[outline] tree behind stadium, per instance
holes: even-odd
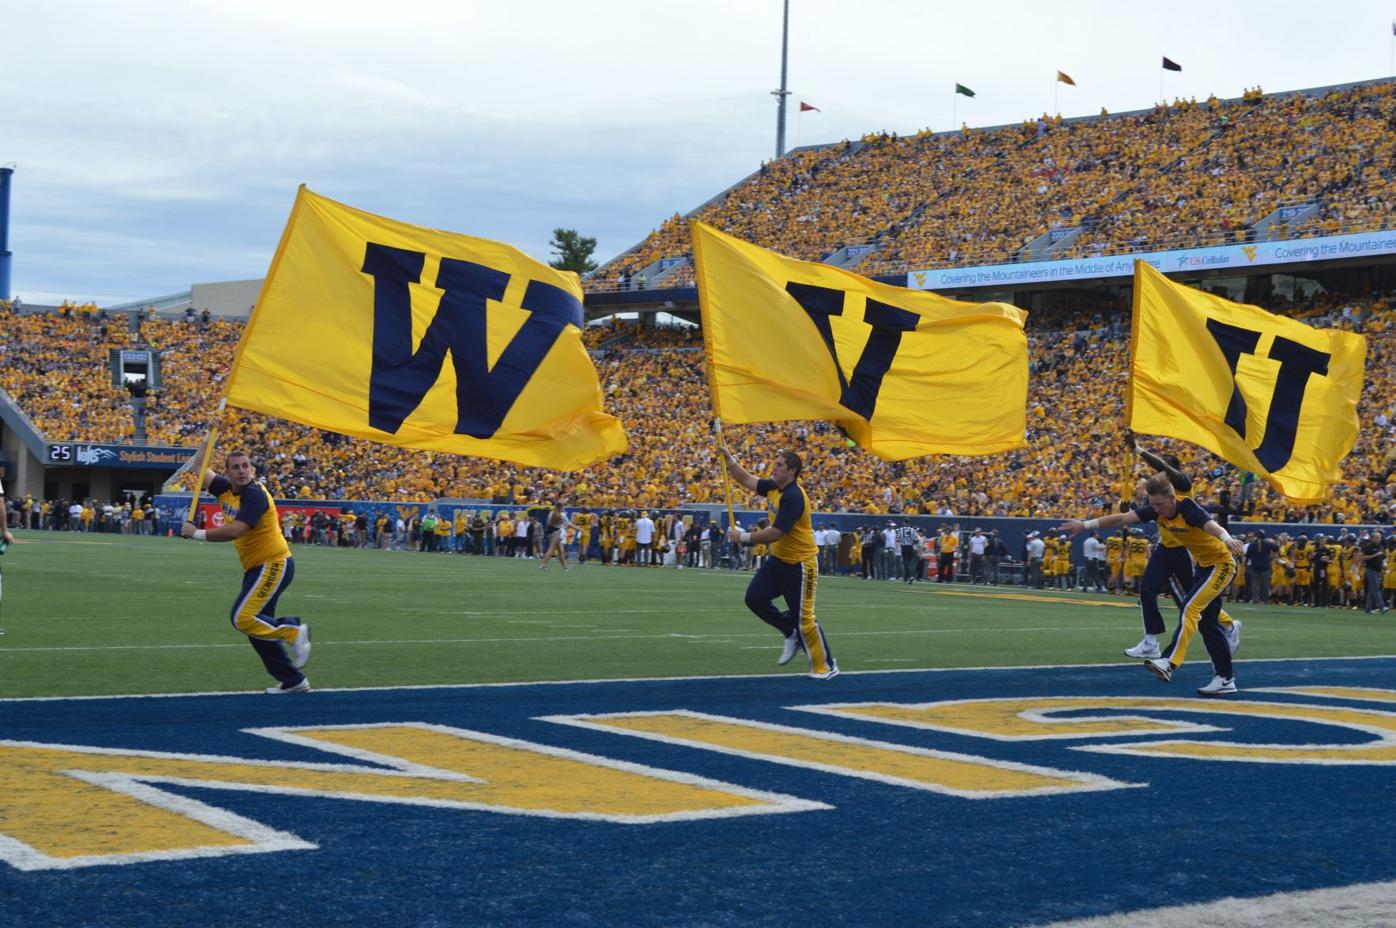
[[[582,237],[575,229],[555,228],[550,247],[559,256],[549,264],[553,269],[574,271],[579,274],[589,273],[597,268],[597,263],[591,259],[597,243],[595,237]]]

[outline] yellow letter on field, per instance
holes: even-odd
[[[920,704],[842,704],[797,707],[809,711],[1000,740],[1028,740],[1141,736],[1225,731],[1215,726],[1144,716],[1145,711],[1275,719],[1339,727],[1367,734],[1371,740],[1359,743],[1264,744],[1189,740],[1162,740],[1074,747],[1083,751],[1212,760],[1282,763],[1396,765],[1396,713],[1340,706],[1244,701],[1203,701],[1186,699],[1118,697],[1044,697],[1036,698],[968,700]],[[1274,690],[1301,694],[1388,701],[1395,695],[1391,691],[1347,688],[1304,687]]]
[[[1124,788],[1131,785],[1095,775],[996,760],[978,756],[930,750],[816,731],[681,710],[667,713],[632,713],[547,717],[549,721],[650,739],[968,798],[998,798]]]
[[[389,725],[253,730],[255,734],[347,756],[353,763],[270,762],[237,758],[0,741],[0,860],[24,871],[315,847],[301,838],[155,786],[164,784],[637,824],[701,818],[810,810],[828,806],[770,793],[748,790],[719,782],[472,731],[415,723]]]

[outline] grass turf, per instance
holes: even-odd
[[[545,574],[534,561],[384,551],[298,547],[296,580],[281,601],[279,612],[302,615],[314,627],[315,651],[308,673],[317,688],[773,673],[780,642],[776,633],[747,612],[741,599],[749,574],[725,571],[615,568],[589,563],[562,574],[555,561]],[[152,538],[23,532],[0,564],[5,573],[0,612],[0,697],[87,695],[249,690],[269,683],[251,649],[226,618],[242,574],[231,546]],[[1136,605],[1125,597],[886,582],[826,576],[818,587],[818,616],[843,671],[1120,662],[1141,631]],[[1240,676],[1246,659],[1392,654],[1391,618],[1348,611],[1230,605],[1245,624]],[[1189,660],[1205,661],[1205,651],[1197,640]],[[805,662],[799,657],[785,671],[800,672]],[[1171,605],[1162,603],[1172,628]]]

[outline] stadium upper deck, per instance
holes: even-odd
[[[600,268],[586,284],[594,292],[633,286],[642,274],[648,287],[679,287],[692,283],[687,220],[698,219],[784,254],[818,261],[851,244],[876,246],[860,258],[858,273],[879,275],[918,268],[1000,263],[1021,258],[1030,243],[1056,230],[1065,238],[1052,257],[1079,257],[1248,240],[1251,236],[1299,237],[1396,226],[1396,82],[1385,80],[1229,100],[1179,101],[1146,111],[1069,120],[1044,116],[1018,125],[907,136],[872,134],[854,142],[798,150],[773,162],[685,217],[674,215],[632,249]],[[657,275],[660,259],[678,259],[673,269]],[[1284,206],[1294,206],[1291,217],[1276,214]]]

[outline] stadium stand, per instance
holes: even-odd
[[[1046,116],[1014,126],[901,136],[877,134],[852,142],[796,151],[762,169],[691,216],[735,235],[797,258],[820,260],[852,242],[876,243],[874,255],[856,266],[859,273],[881,275],[912,269],[1012,262],[1034,240],[1055,230],[1080,229],[1070,243],[1052,251],[1052,257],[1079,257],[1242,241],[1256,234],[1254,227],[1286,204],[1312,204],[1303,217],[1267,226],[1263,234],[1284,237],[1390,228],[1396,219],[1393,156],[1396,122],[1396,83],[1386,80],[1334,88],[1269,95],[1251,91],[1238,100],[1179,101],[1142,112],[1067,120]],[[686,218],[674,215],[633,249],[601,267],[585,284],[592,291],[634,288],[637,274],[662,258],[691,258]],[[687,265],[664,277],[664,287],[691,286],[692,267]]]
[[[852,243],[877,247],[858,273],[1003,262],[1024,256],[1054,230],[1072,232],[1050,247],[1050,257],[1084,256],[1243,240],[1257,234],[1288,237],[1396,227],[1396,81],[1380,81],[1266,96],[1254,87],[1238,100],[1177,101],[1146,111],[1069,120],[1046,117],[997,128],[900,137],[884,133],[789,153],[704,205],[694,217],[797,258],[821,259]],[[937,457],[895,464],[874,460],[823,423],[729,427],[728,440],[746,461],[778,444],[805,455],[814,502],[823,511],[952,513],[959,515],[1049,516],[1106,508],[1133,494],[1139,472],[1120,440],[1128,309],[1117,288],[1052,294],[1028,319],[1031,362],[1027,449],[983,459]],[[624,420],[632,446],[627,454],[574,475],[387,447],[232,410],[224,424],[224,447],[242,443],[265,454],[260,466],[277,494],[297,498],[423,501],[451,495],[521,505],[563,494],[579,505],[665,507],[723,499],[721,476],[707,428],[710,415],[699,331],[688,326],[645,330],[614,320],[588,327],[583,337],[599,368],[608,411]],[[107,349],[144,343],[163,351],[165,388],[147,397],[147,442],[190,446],[209,429],[242,323],[188,314],[173,320],[138,311],[139,336],[127,316],[67,302],[52,313],[20,312],[0,302],[0,383],[50,441],[120,442],[135,433],[127,396],[109,383]],[[1359,439],[1330,501],[1301,511],[1209,455],[1184,446],[1174,449],[1213,498],[1224,489],[1258,520],[1396,523],[1396,297],[1391,293],[1319,293],[1291,300],[1277,293],[1265,298],[1268,307],[1314,323],[1362,330],[1370,339]],[[674,215],[633,250],[609,262],[586,281],[588,291],[692,284],[687,219]],[[661,258],[679,262],[655,273]]]
[[[587,332],[588,342],[613,346],[594,353],[609,411],[625,422],[632,446],[627,454],[573,475],[488,461],[392,448],[234,410],[223,424],[223,448],[242,443],[265,453],[259,464],[277,495],[293,498],[423,501],[450,496],[524,504],[564,495],[577,505],[661,507],[723,500],[721,476],[707,427],[711,414],[698,330],[680,326],[643,332],[612,320]],[[728,427],[728,440],[739,457],[752,462],[775,446],[792,448],[808,460],[808,489],[820,510],[1042,516],[1103,509],[1132,494],[1140,472],[1122,446],[1120,425],[1127,353],[1126,308],[1102,304],[1033,314],[1028,326],[1031,358],[1027,449],[985,458],[934,457],[899,463],[882,462],[853,447],[828,425],[799,423]],[[1361,436],[1330,502],[1301,511],[1204,452],[1181,446],[1174,449],[1200,481],[1202,494],[1214,498],[1224,487],[1259,520],[1396,523],[1396,295],[1352,296],[1322,294],[1279,309],[1313,324],[1361,330],[1369,339],[1366,387],[1359,410]],[[50,440],[118,441],[132,432],[126,396],[109,385],[106,348],[129,344],[127,325],[95,315],[19,315],[0,309],[0,386],[14,396]],[[207,323],[145,319],[140,336],[164,351],[165,390],[148,398],[148,437],[153,443],[192,445],[208,428],[242,325],[215,320]]]

